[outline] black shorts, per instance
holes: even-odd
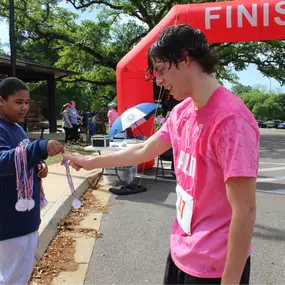
[[[174,263],[171,257],[171,254],[169,253],[167,260],[164,279],[164,284],[172,285],[177,284],[221,284],[221,278],[200,278],[189,275],[179,269]],[[242,276],[240,284],[244,284],[245,285],[249,284],[250,274],[250,257],[249,257],[246,262],[244,270]]]

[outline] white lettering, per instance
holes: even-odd
[[[196,165],[196,159],[195,157],[191,157],[190,166],[187,172],[187,174],[193,178],[195,177]]]
[[[232,28],[232,8],[231,6],[227,6],[226,9],[226,27],[228,28]]]
[[[224,16],[223,15],[222,10],[225,9],[226,19],[223,19],[227,22],[225,24],[227,29],[233,28],[235,26],[236,22],[232,20],[235,19],[235,15],[237,15],[237,25],[239,28],[243,28],[246,20],[252,27],[258,27],[258,19],[262,26],[266,27],[270,27],[270,16],[273,16],[271,11],[273,4],[271,4],[269,0],[266,0],[269,2],[264,2],[258,6],[258,4],[254,3],[246,5],[229,6],[221,7],[222,6],[214,7],[207,7],[205,10],[205,28],[208,30],[212,28],[212,20],[217,20],[221,21]],[[285,1],[280,1],[275,4],[275,10],[280,16],[274,17],[274,21],[280,26],[285,26]],[[258,11],[259,6],[261,10]]]
[[[178,163],[178,169],[181,169],[182,172],[194,178],[196,170],[196,158],[192,156],[191,157],[189,153],[185,153],[184,151],[180,151],[180,153]]]
[[[280,14],[285,15],[285,8],[282,8],[283,5],[285,5],[285,1],[280,1],[282,2],[277,3],[275,7],[276,12],[278,12]],[[284,26],[285,24],[285,20],[281,20],[281,18],[279,17],[275,17],[274,19],[277,24],[281,26]]]
[[[251,26],[256,27],[257,25],[257,4],[252,4],[252,15],[250,15],[250,14],[246,8],[245,9],[244,5],[238,5],[238,27],[243,27],[243,16],[246,18],[251,25]]]
[[[269,3],[264,3],[264,8],[263,12],[264,18],[264,26],[269,26]]]
[[[177,165],[178,169],[182,169],[183,162],[184,160],[185,152],[184,151],[180,151],[178,162],[178,167]]]
[[[211,29],[211,20],[214,19],[220,19],[220,15],[218,14],[213,14],[212,16],[211,12],[214,11],[218,11],[222,10],[222,7],[209,7],[211,8],[206,8],[205,11],[205,23],[206,29]]]
[[[188,164],[189,166],[190,155],[189,153],[185,153],[184,158],[183,165],[181,170],[185,173],[187,172]]]

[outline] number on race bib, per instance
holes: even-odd
[[[180,197],[180,200],[178,209],[180,213],[180,219],[184,220],[183,219],[183,216],[185,205],[186,204],[184,200],[183,201],[182,197]]]
[[[193,197],[184,190],[183,189],[180,185],[177,185],[176,189],[177,197],[176,207],[177,211],[177,220],[179,223],[181,227],[186,234],[191,235],[191,223],[193,212],[193,206],[194,204]]]

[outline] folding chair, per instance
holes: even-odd
[[[165,175],[165,169],[163,163],[163,161],[169,161],[173,163],[173,150],[172,148],[162,154],[158,156],[157,161],[156,173],[155,182],[157,181],[158,174],[159,168],[159,164],[161,164],[162,176],[164,179]]]

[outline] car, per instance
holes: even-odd
[[[285,123],[283,122],[284,123],[280,123],[277,127],[277,129],[285,129]]]
[[[267,128],[275,128],[275,124],[274,121],[269,121],[265,122]]]
[[[279,124],[284,123],[283,121],[279,120],[273,120],[274,124],[274,127],[277,128],[278,128]]]
[[[261,120],[257,120],[259,128],[266,128],[267,126],[265,122]]]

